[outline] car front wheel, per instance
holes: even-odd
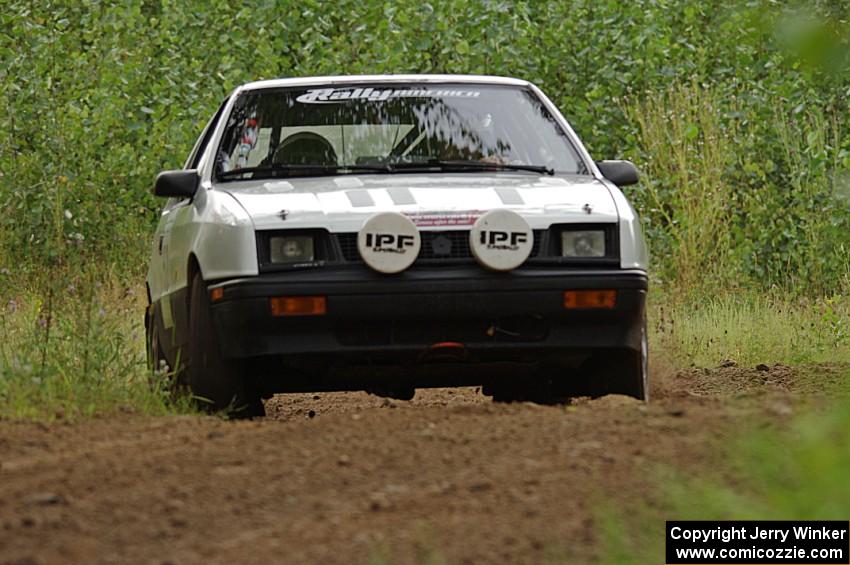
[[[200,407],[210,412],[223,411],[233,418],[248,418],[265,416],[265,412],[260,395],[235,361],[223,358],[218,338],[212,319],[209,292],[200,274],[196,274],[192,282],[189,312],[189,360],[187,368],[187,379],[193,396]]]
[[[624,351],[607,354],[589,360],[583,372],[586,385],[591,389],[590,395],[595,397],[607,394],[620,394],[632,397],[645,402],[649,401],[648,346],[648,335],[645,317],[641,326],[641,336],[640,347],[639,351]]]

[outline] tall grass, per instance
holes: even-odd
[[[736,97],[721,96],[717,90],[694,82],[675,85],[625,106],[626,115],[636,127],[637,160],[643,171],[643,183],[631,193],[647,227],[656,278],[667,291],[709,295],[731,288],[769,288],[777,286],[792,294],[827,295],[846,290],[850,261],[850,198],[843,184],[850,168],[849,152],[842,141],[847,129],[839,114],[809,112],[787,113],[778,105],[761,120],[753,120]]]
[[[729,227],[732,217],[730,202],[732,188],[723,174],[733,161],[735,148],[728,140],[735,137],[735,132],[727,131],[718,114],[720,106],[715,93],[696,84],[681,84],[660,93],[650,94],[647,98],[628,109],[628,117],[639,126],[639,139],[646,156],[643,162],[644,185],[647,195],[648,215],[660,228],[653,233],[668,237],[666,245],[658,249],[663,255],[656,262],[674,274],[676,287],[690,288],[724,276],[729,267],[730,232]]]
[[[712,367],[729,360],[748,366],[764,363],[795,364],[829,362],[842,363],[850,361],[850,305],[844,297],[817,298],[795,297],[776,291],[765,294],[752,291],[738,290],[713,294],[707,293],[683,298],[673,295],[653,297],[651,315],[653,353],[663,357],[674,367],[692,366]]]
[[[773,282],[785,281],[789,285],[808,287],[816,291],[823,291],[829,280],[846,284],[850,262],[850,248],[846,244],[846,223],[847,205],[850,195],[842,192],[837,179],[845,167],[840,156],[848,152],[842,149],[843,120],[839,116],[808,112],[789,119],[777,105],[774,109],[774,130],[781,150],[777,167],[784,172],[783,176],[788,188],[788,206],[781,212],[794,220],[793,228],[795,260],[789,262],[788,269],[778,275],[773,273]],[[758,206],[757,199],[765,197],[763,189],[749,196],[749,201]]]
[[[102,284],[92,279],[76,280],[60,276],[53,277],[33,286],[5,283],[5,303],[0,306],[0,417],[32,419],[70,418],[127,410],[146,413],[164,413],[175,409],[169,405],[167,392],[151,385],[152,379],[145,362],[142,316],[144,297],[137,287],[122,287],[115,284]]]

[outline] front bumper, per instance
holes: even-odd
[[[386,360],[425,360],[434,343],[451,342],[463,344],[465,361],[532,360],[549,351],[583,352],[610,348],[639,350],[648,280],[644,271],[612,269],[577,270],[524,268],[505,273],[488,272],[477,266],[447,266],[410,269],[401,274],[385,276],[359,266],[266,274],[255,277],[231,280],[209,286],[223,289],[223,297],[212,305],[213,318],[224,355],[229,358],[290,357],[307,355],[320,359],[348,357],[354,362],[379,364]],[[327,312],[324,316],[272,317],[269,302],[271,296],[326,296]],[[609,310],[566,310],[563,306],[564,290],[613,289],[618,291],[616,306]]]

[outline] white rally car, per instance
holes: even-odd
[[[549,401],[572,396],[620,393],[646,400],[648,395],[646,318],[647,252],[636,213],[618,187],[637,182],[637,170],[627,161],[593,161],[561,113],[537,87],[524,80],[478,76],[399,75],[301,78],[261,81],[240,86],[226,99],[201,134],[183,169],[160,173],[154,194],[168,198],[155,233],[147,282],[150,301],[146,319],[149,360],[154,367],[167,366],[205,406],[248,417],[263,414],[262,399],[281,391],[363,390],[397,398],[411,398],[417,387],[480,385],[497,400]]]

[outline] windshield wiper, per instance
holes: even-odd
[[[417,170],[436,171],[463,171],[472,172],[492,170],[517,170],[533,172],[540,174],[554,175],[555,171],[547,166],[533,165],[492,163],[473,160],[448,160],[430,159],[426,161],[374,164],[330,165],[304,164],[281,164],[259,167],[249,167],[221,172],[216,176],[220,180],[232,180],[250,174],[252,179],[273,178],[284,176],[324,173],[329,174],[345,174],[357,172],[370,172],[387,174],[398,172],[408,172]]]
[[[395,163],[390,166],[392,170],[429,169],[437,168],[441,171],[449,170],[454,171],[510,170],[517,170],[534,172],[540,174],[555,175],[554,169],[545,166],[537,165],[532,165],[484,162],[475,160],[450,160],[430,159],[426,161],[418,162]]]
[[[328,165],[306,164],[278,164],[269,166],[235,169],[218,173],[217,178],[221,180],[230,180],[250,173],[252,179],[267,178],[274,178],[280,176],[289,176],[294,173],[308,173],[312,174],[319,173],[345,174],[351,172],[358,172],[363,171],[383,173],[392,172],[389,166],[383,165]]]

